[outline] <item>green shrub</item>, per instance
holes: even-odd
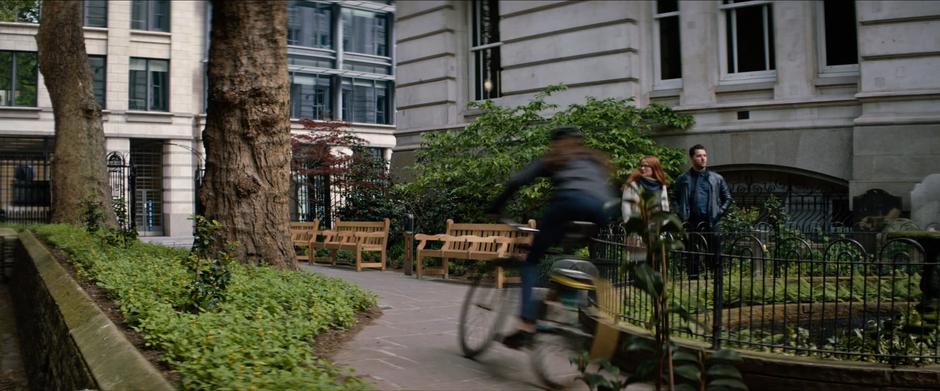
[[[668,175],[681,173],[686,161],[683,151],[654,144],[652,133],[661,129],[686,129],[692,125],[692,117],[674,112],[666,107],[655,104],[638,108],[631,99],[596,99],[589,96],[584,103],[571,105],[547,117],[543,115],[558,108],[546,101],[547,97],[565,87],[552,85],[525,105],[514,107],[501,107],[489,101],[471,103],[471,108],[484,112],[463,129],[423,133],[422,148],[417,151],[416,177],[405,193],[408,204],[420,204],[414,209],[420,233],[441,233],[447,217],[459,222],[485,222],[484,210],[491,200],[496,197],[511,174],[542,155],[548,146],[552,127],[571,124],[580,128],[586,144],[608,154],[614,166],[614,185],[622,183],[644,155],[657,155]],[[540,180],[522,189],[506,209],[507,214],[522,221],[529,218],[538,218],[538,210],[546,203],[550,188],[549,180]]]
[[[350,327],[355,321],[355,314],[376,304],[374,296],[342,281],[309,273],[232,263],[229,267],[231,278],[225,289],[226,298],[215,311],[194,313],[179,310],[190,300],[191,275],[184,264],[187,251],[136,242],[126,248],[107,245],[90,234],[74,227],[59,225],[47,225],[34,228],[40,236],[66,253],[81,277],[89,279],[109,292],[128,324],[142,335],[145,344],[165,352],[162,359],[181,375],[181,388],[186,389],[243,390],[274,389],[356,390],[367,388],[367,384],[314,355],[312,344],[316,336],[327,330]]]

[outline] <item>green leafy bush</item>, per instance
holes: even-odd
[[[615,182],[622,183],[643,155],[657,155],[669,175],[680,173],[686,159],[682,150],[655,145],[651,133],[660,129],[685,129],[692,125],[692,117],[676,113],[666,107],[654,104],[642,108],[636,107],[631,99],[603,99],[587,98],[583,104],[574,104],[548,117],[542,115],[558,108],[546,102],[546,98],[565,87],[552,85],[525,105],[514,107],[501,107],[489,101],[471,103],[471,108],[482,111],[481,115],[463,129],[425,133],[417,157],[415,181],[407,185],[408,202],[431,207],[418,210],[417,218],[420,222],[426,213],[437,219],[421,226],[422,232],[441,232],[446,217],[462,222],[485,222],[483,211],[491,200],[498,194],[511,174],[542,155],[549,144],[551,129],[560,125],[573,125],[580,128],[586,144],[608,154],[615,167]],[[505,211],[516,219],[538,218],[537,211],[544,205],[550,190],[550,182],[542,180],[522,189]],[[421,198],[433,198],[433,203]]]
[[[36,226],[35,231],[48,242],[64,251],[80,275],[108,291],[129,325],[141,334],[146,344],[166,352],[162,359],[180,373],[182,389],[246,390],[278,389],[356,390],[367,388],[367,384],[313,354],[312,343],[316,336],[327,330],[350,327],[355,321],[355,314],[376,304],[374,296],[342,281],[304,272],[278,270],[270,267],[230,263],[231,279],[225,289],[226,298],[215,311],[194,313],[179,310],[190,300],[191,275],[184,264],[187,251],[136,242],[127,248],[107,245],[90,233],[69,225]]]

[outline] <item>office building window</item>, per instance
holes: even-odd
[[[331,76],[297,73],[291,73],[291,118],[301,118],[325,120],[333,118],[331,101],[332,97]]]
[[[839,1],[825,0],[819,5],[823,15],[822,20],[823,26],[819,29],[823,48],[821,52],[821,62],[824,66],[824,71],[851,70],[857,70],[858,59],[856,14],[854,1]]]
[[[654,56],[657,63],[656,69],[656,81],[681,79],[681,64],[678,0],[657,0],[654,18],[654,39],[658,42],[654,45],[658,50]]]
[[[344,51],[385,57],[389,57],[388,48],[389,33],[388,24],[388,14],[345,8],[342,11],[343,35],[343,43]]]
[[[92,73],[93,81],[92,85],[95,98],[101,109],[106,109],[106,98],[105,94],[106,88],[106,56],[89,56],[88,61]]]
[[[37,52],[0,51],[0,106],[36,107],[37,103]]]
[[[343,120],[350,122],[385,124],[391,123],[390,119],[391,93],[388,82],[384,81],[361,79],[347,79],[342,79],[342,108]]]
[[[40,20],[40,0],[0,0],[0,22],[38,23]]]
[[[472,78],[475,100],[482,100],[495,98],[501,96],[500,81],[501,64],[500,59],[500,44],[498,0],[474,0],[471,6],[472,40],[471,54],[473,59]]]
[[[307,47],[332,49],[332,6],[328,4],[302,1],[293,1],[289,3],[288,14],[288,45],[293,45]]]
[[[131,29],[165,32],[170,32],[170,4],[169,0],[132,0]]]
[[[84,0],[84,26],[89,27],[107,27],[107,0]]]
[[[760,0],[754,1],[732,0],[724,0],[720,7],[724,13],[725,50],[726,54],[726,74],[753,72],[775,70],[774,47],[774,32],[772,6],[769,1]]]
[[[169,81],[169,64],[167,60],[131,58],[130,63],[129,88],[129,109],[145,111],[168,111]]]

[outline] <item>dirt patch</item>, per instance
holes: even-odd
[[[333,355],[364,328],[382,315],[382,311],[376,306],[366,311],[357,314],[355,324],[352,328],[345,330],[330,330],[317,336],[314,345],[314,351],[315,355],[325,358],[332,358]]]

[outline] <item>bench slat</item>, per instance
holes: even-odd
[[[512,256],[521,256],[525,253],[516,247],[517,244],[527,244],[531,242],[532,234],[525,232],[520,232],[507,224],[456,223],[449,219],[445,233],[434,235],[418,234],[415,238],[420,241],[416,252],[417,273],[419,279],[425,274],[442,274],[446,279],[449,259],[459,259],[485,261]],[[425,268],[422,261],[427,257],[442,258],[442,267]],[[444,243],[440,249],[426,249],[425,246],[432,241],[440,241]],[[501,289],[503,280],[502,270],[498,270],[497,284]],[[535,220],[529,220],[527,225],[534,228]]]

